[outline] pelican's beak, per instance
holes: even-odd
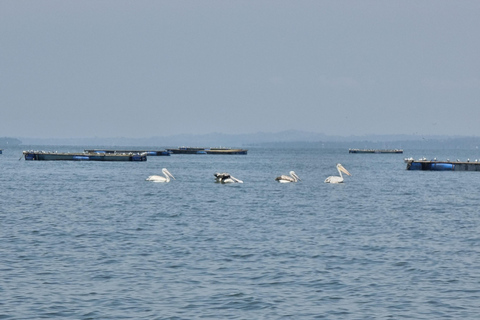
[[[352,175],[347,171],[349,170],[347,170],[341,165],[340,164],[339,168],[341,171],[350,176]]]
[[[176,180],[174,176],[167,170],[166,171],[166,172],[169,176],[175,180]]]
[[[243,183],[243,181],[236,178],[232,176],[229,176],[238,183]]]
[[[296,173],[295,176],[300,182],[301,180]]]

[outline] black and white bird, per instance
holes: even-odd
[[[214,174],[215,178],[215,181],[219,183],[243,183],[243,181],[238,179],[234,177],[228,173],[216,173]]]
[[[298,176],[294,171],[290,171],[289,174],[291,175],[282,175],[275,178],[275,180],[279,182],[280,183],[285,183],[296,182],[301,180]]]

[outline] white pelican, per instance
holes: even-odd
[[[284,175],[278,177],[274,179],[280,183],[283,183],[296,182],[300,180],[301,180],[298,176],[294,171],[291,171],[289,172],[290,176]]]
[[[243,183],[243,181],[236,178],[227,173],[216,173],[214,174],[216,181],[216,182],[223,183]]]
[[[149,181],[158,182],[163,182],[167,183],[170,182],[170,177],[174,179],[175,179],[173,175],[165,168],[164,169],[163,167],[162,172],[164,175],[165,176],[155,175],[150,176],[145,180]]]
[[[343,180],[342,172],[350,176],[352,175],[350,174],[340,163],[336,165],[336,167],[338,171],[340,176],[331,176],[325,179],[327,180],[323,181],[326,183],[343,183],[344,179]]]

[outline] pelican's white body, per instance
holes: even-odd
[[[226,184],[227,183],[243,183],[243,181],[236,178],[227,173],[215,173],[214,175],[217,182]]]
[[[336,167],[339,173],[339,176],[331,176],[325,179],[324,183],[343,183],[344,179],[342,173],[342,172],[350,176],[352,175],[340,164],[337,164]]]
[[[274,179],[280,183],[285,183],[296,182],[300,180],[301,180],[298,176],[294,171],[291,171],[289,172],[290,176],[284,175],[282,175]]]
[[[166,183],[170,182],[170,178],[171,178],[175,179],[173,175],[165,168],[164,169],[163,167],[162,172],[164,175],[165,176],[155,175],[150,176],[145,180],[149,181],[156,182],[161,182]]]

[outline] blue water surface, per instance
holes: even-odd
[[[305,148],[250,148],[248,155],[173,155],[169,157],[150,157],[144,162],[24,161],[21,150],[82,151],[84,147],[6,147],[0,157],[0,319],[396,319],[477,319],[480,314],[480,172],[435,172],[407,171],[403,158],[480,158],[479,150],[406,150],[404,154],[350,154],[344,149]],[[338,175],[335,166],[339,161],[353,174],[340,185],[324,184],[326,176]],[[224,185],[214,182],[214,172],[227,172],[242,180],[244,184]],[[144,181],[149,175],[160,174],[164,166],[177,178],[166,184]],[[294,184],[278,184],[274,178],[293,169],[303,180]]]

